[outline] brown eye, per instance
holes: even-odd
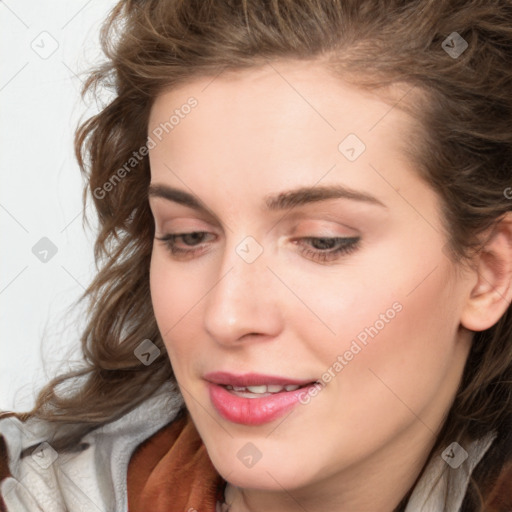
[[[182,233],[173,233],[167,234],[162,237],[154,237],[163,243],[172,255],[193,256],[197,251],[197,249],[190,249],[179,247],[177,241],[181,240],[185,246],[194,248],[203,243],[206,236],[211,234],[210,233],[201,231],[194,231],[196,232]]]
[[[308,246],[302,246],[301,251],[306,257],[323,262],[332,261],[339,259],[343,255],[349,254],[357,249],[360,241],[360,237],[305,237],[298,240],[307,241],[311,244]],[[313,247],[313,250],[308,247]]]

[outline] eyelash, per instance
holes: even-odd
[[[304,237],[298,240],[313,241],[328,241],[328,245],[333,243],[339,246],[335,249],[330,251],[314,250],[303,247],[300,252],[307,257],[320,262],[328,262],[337,260],[343,255],[348,255],[359,248],[360,237]],[[192,235],[204,235],[209,233],[201,231],[194,231],[196,232],[169,234],[162,237],[154,237],[158,240],[162,242],[170,253],[175,257],[186,256],[192,257],[198,252],[196,249],[190,250],[176,247],[176,239]]]

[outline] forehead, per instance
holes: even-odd
[[[156,99],[151,110],[147,134],[156,142],[150,153],[152,178],[178,184],[175,176],[169,174],[169,167],[186,175],[194,183],[219,187],[224,183],[242,177],[247,187],[268,185],[269,191],[277,186],[284,188],[297,182],[310,185],[328,175],[327,181],[340,179],[349,186],[357,186],[364,177],[375,179],[375,166],[397,167],[408,164],[402,147],[410,143],[411,128],[418,124],[415,120],[392,104],[390,100],[404,96],[404,86],[389,91],[386,102],[379,95],[345,83],[318,63],[281,61],[269,63],[259,68],[225,72],[213,76],[199,78],[162,93]]]
[[[171,123],[172,137],[165,130],[163,138],[175,140],[192,132],[198,137],[208,132],[202,143],[215,139],[218,146],[222,147],[221,138],[236,131],[253,134],[246,142],[272,140],[275,145],[301,137],[316,142],[324,136],[327,142],[339,139],[349,133],[355,133],[363,140],[369,140],[374,130],[381,135],[391,126],[407,131],[407,124],[415,124],[413,120],[398,108],[394,108],[409,86],[401,83],[380,92],[365,91],[342,81],[319,62],[279,61],[268,63],[260,67],[234,71],[224,71],[217,75],[198,78],[162,93],[155,99],[149,116],[148,135],[160,125],[168,124],[173,114],[175,119]],[[181,112],[192,97],[198,102],[191,112]],[[216,127],[215,132],[211,132],[212,125]],[[229,141],[225,140],[224,144],[229,146]]]

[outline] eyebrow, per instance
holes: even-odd
[[[342,198],[362,202],[387,208],[387,206],[375,197],[367,193],[339,185],[328,186],[302,187],[277,194],[265,196],[264,202],[265,206],[268,211],[279,211],[331,199],[337,199]],[[196,197],[188,192],[165,185],[159,184],[150,184],[148,191],[148,197],[158,197],[166,199],[208,214],[213,215],[212,211],[200,200]]]

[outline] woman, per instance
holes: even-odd
[[[120,1],[106,22],[101,38],[108,60],[92,74],[84,89],[113,86],[116,97],[76,132],[76,151],[101,223],[94,253],[102,267],[84,297],[90,300],[90,319],[82,340],[84,368],[54,379],[41,391],[34,409],[26,414],[4,413],[0,425],[3,436],[2,498],[4,510],[221,511],[451,511],[512,511],[512,314],[512,192],[512,8],[508,2],[471,0],[162,1]]]

